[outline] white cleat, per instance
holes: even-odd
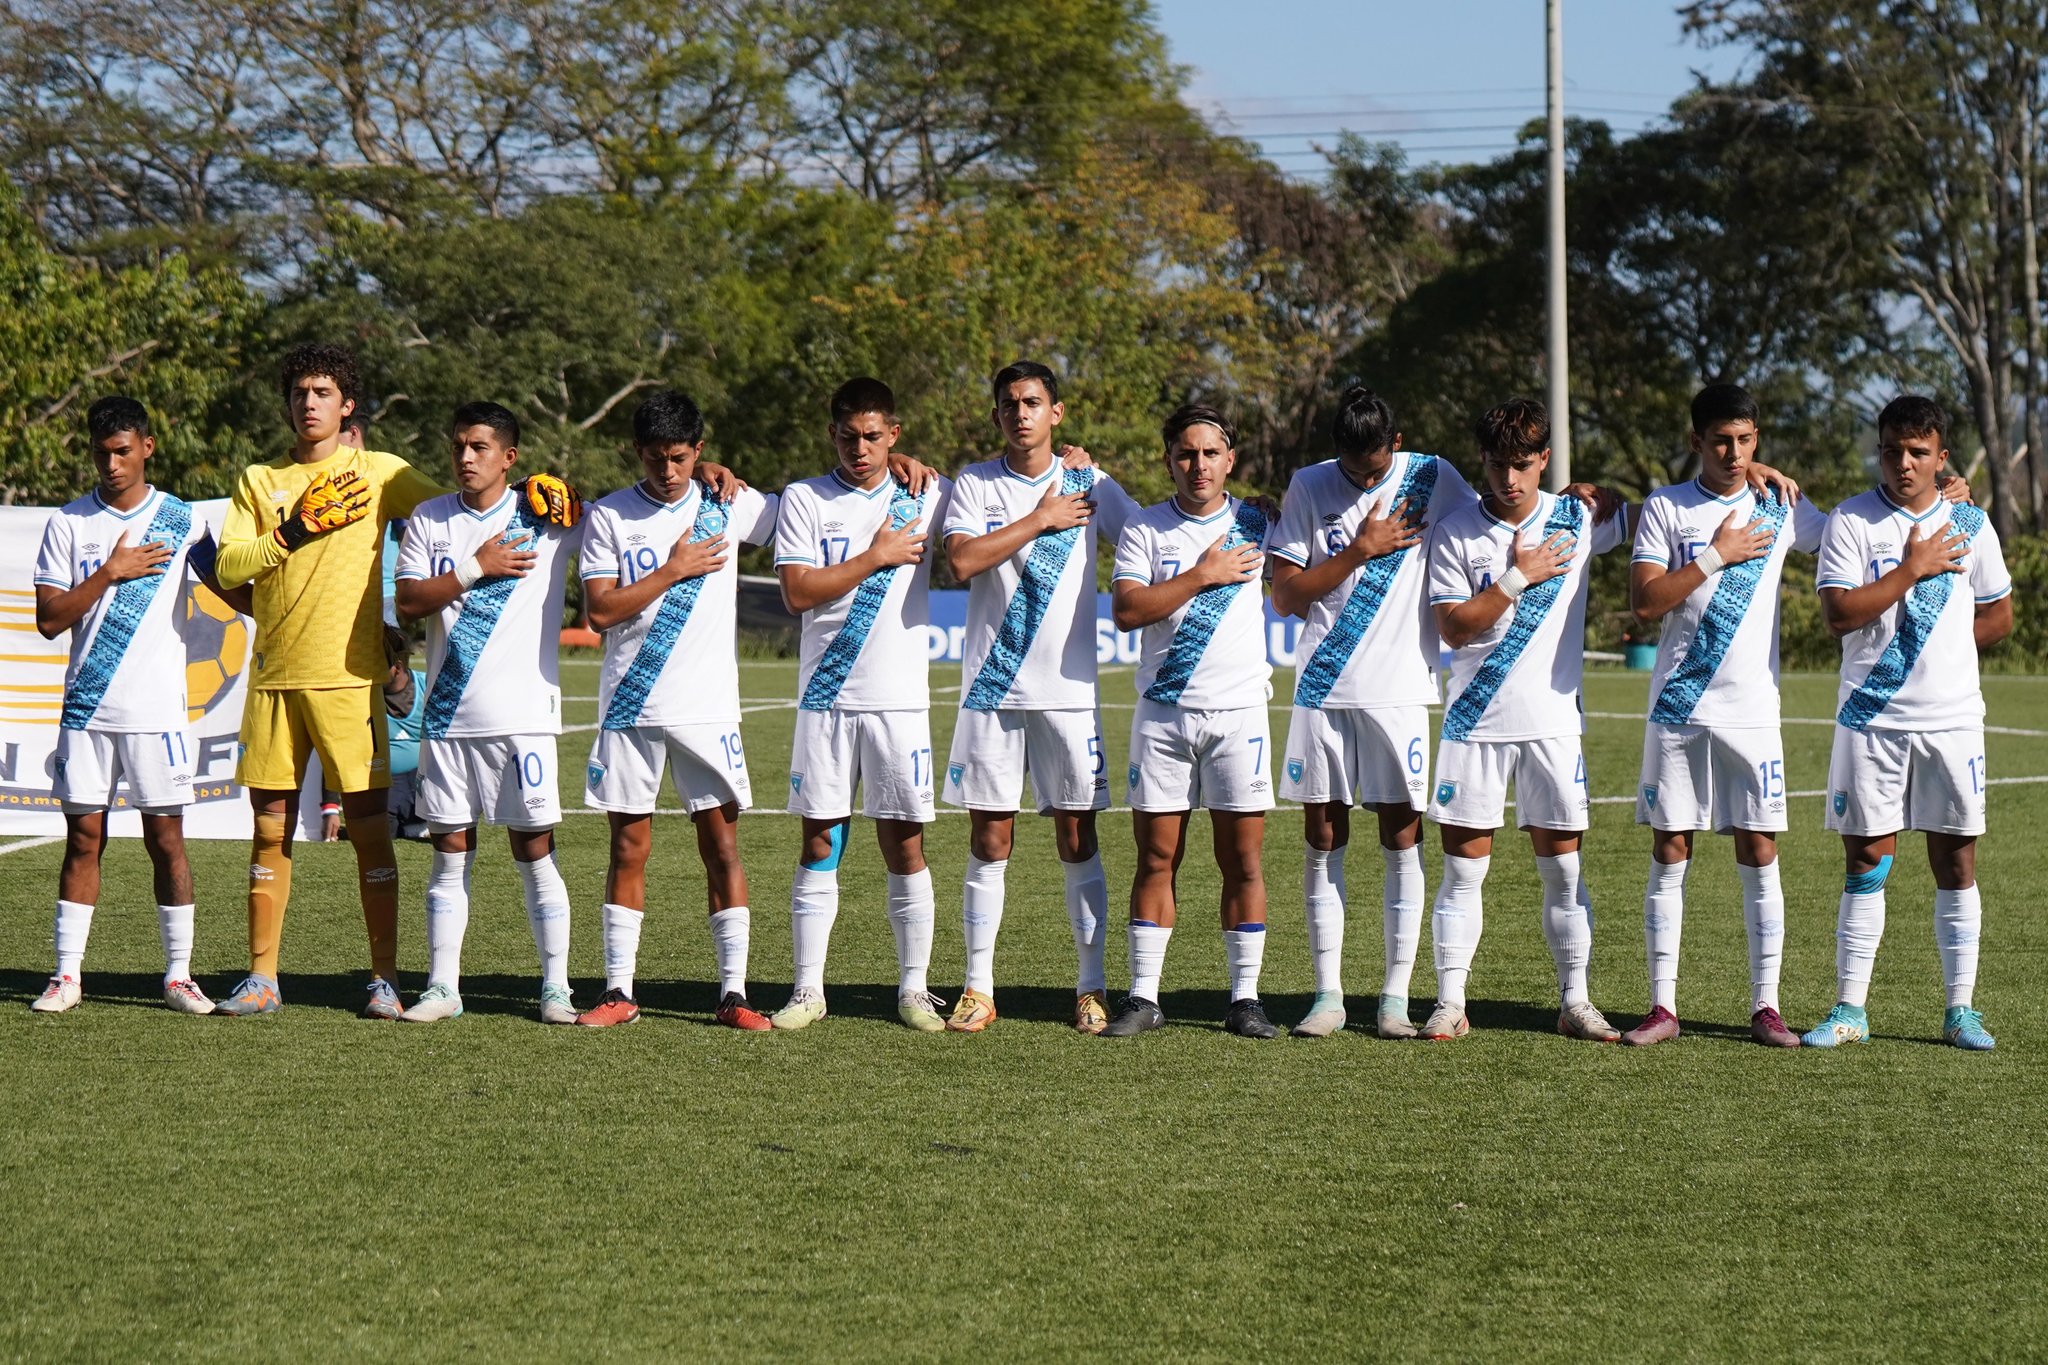
[[[65,975],[49,977],[45,990],[30,1006],[33,1011],[44,1013],[57,1013],[67,1011],[80,1004],[82,993],[80,982],[74,977]]]
[[[786,1006],[769,1017],[773,1029],[783,1031],[800,1030],[825,1017],[827,1012],[825,999],[822,993],[800,988],[795,990]]]
[[[1342,992],[1317,993],[1307,1015],[1289,1031],[1293,1037],[1324,1038],[1340,1032],[1345,1026],[1347,1019]]]
[[[544,1025],[575,1025],[580,1017],[573,1004],[569,988],[554,983],[543,984],[540,998],[539,1019]]]
[[[1562,1036],[1591,1042],[1611,1043],[1619,1041],[1621,1034],[1590,1001],[1581,1001],[1564,1007],[1558,1016],[1557,1029]]]
[[[1378,1004],[1376,1023],[1376,1032],[1380,1038],[1390,1040],[1415,1039],[1418,1035],[1418,1030],[1409,1018],[1407,998],[1382,995]]]
[[[166,1005],[173,1011],[193,1015],[209,1015],[215,1011],[215,1004],[197,985],[195,981],[187,979],[167,980],[163,983],[163,993]]]
[[[464,1011],[459,994],[444,983],[435,982],[429,984],[412,1005],[399,1015],[399,1020],[407,1022],[436,1022],[460,1017]]]

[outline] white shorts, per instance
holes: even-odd
[[[679,726],[638,726],[622,730],[598,730],[586,767],[585,802],[594,809],[635,815],[653,813],[659,805],[659,790],[665,767],[670,771],[681,806],[692,814],[734,802],[743,811],[751,806],[751,789],[738,723],[718,722]]]
[[[1837,726],[1831,755],[1825,828],[1852,836],[1879,837],[1907,829],[1966,836],[1982,835],[1986,827],[1986,780],[1984,735],[1979,727],[1935,732],[1857,731]]]
[[[1097,715],[1091,710],[1002,710],[988,712],[965,709],[959,710],[946,772],[944,799],[950,805],[986,812],[1019,811],[1027,771],[1039,812],[1103,810],[1110,804],[1107,765]]]
[[[1264,811],[1275,807],[1268,711],[1264,705],[1205,712],[1139,699],[1133,720],[1128,769],[1129,804],[1136,810],[1161,813],[1193,810]]]
[[[817,820],[836,821],[852,816],[855,786],[861,787],[863,816],[928,823],[935,818],[932,758],[928,710],[876,711],[801,711],[797,712],[790,769],[788,812]]]
[[[1374,708],[1315,708],[1296,705],[1290,719],[1281,791],[1286,798],[1308,804],[1406,805],[1418,812],[1426,808],[1429,793],[1427,741],[1429,722],[1427,707]]]
[[[53,793],[66,814],[82,814],[111,808],[115,803],[117,787],[125,783],[129,805],[151,815],[177,814],[193,800],[190,735],[183,729],[160,733],[113,733],[91,730],[60,729],[53,762]]]
[[[414,815],[437,833],[466,829],[482,821],[521,830],[552,828],[561,822],[556,737],[551,735],[428,738],[422,742]]]
[[[1663,831],[1782,831],[1787,829],[1787,796],[1781,735],[1778,728],[1712,728],[1694,724],[1672,725],[1651,722],[1646,725],[1636,822]]]
[[[1476,830],[1498,829],[1503,825],[1509,784],[1514,785],[1519,827],[1582,833],[1589,825],[1589,801],[1581,739],[1577,735],[1537,740],[1503,741],[1440,741],[1430,818],[1438,824]]]

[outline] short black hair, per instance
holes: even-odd
[[[1543,402],[1530,397],[1518,396],[1496,405],[1483,414],[1475,425],[1475,435],[1483,457],[1505,459],[1538,455],[1550,446],[1550,417]]]
[[[992,388],[994,400],[999,403],[1010,385],[1018,382],[1035,380],[1042,385],[1052,403],[1059,403],[1059,382],[1054,372],[1048,367],[1035,361],[1019,360],[1005,367],[994,376]]]
[[[353,352],[339,345],[315,342],[296,345],[287,352],[281,364],[281,393],[288,403],[297,381],[310,376],[322,376],[333,380],[344,402],[360,405],[362,385],[359,367]]]
[[[1760,418],[1760,410],[1755,398],[1745,389],[1733,383],[1715,383],[1702,388],[1690,403],[1691,430],[1696,434],[1705,434],[1709,428],[1726,422],[1745,421],[1757,426]]]
[[[840,386],[832,395],[829,409],[831,421],[836,424],[863,413],[878,413],[894,419],[896,412],[896,398],[889,386],[877,379],[863,376],[849,380]]]
[[[152,435],[148,412],[140,402],[125,395],[110,395],[96,400],[87,411],[87,424],[90,440],[96,444],[118,433],[129,432],[145,437]]]
[[[1949,418],[1943,407],[1934,398],[1918,395],[1901,395],[1890,401],[1879,414],[1877,425],[1880,439],[1888,432],[1901,437],[1917,437],[1932,434],[1942,446],[1946,447]]]
[[[520,439],[520,422],[511,411],[499,404],[485,399],[464,404],[455,410],[451,423],[451,433],[459,433],[473,426],[482,425],[491,428],[507,447],[517,447]]]
[[[1340,399],[1332,430],[1333,445],[1339,456],[1370,456],[1390,448],[1397,432],[1394,416],[1389,405],[1372,390],[1360,383],[1346,388]]]
[[[1210,425],[1216,427],[1223,435],[1227,446],[1234,448],[1237,435],[1235,427],[1220,410],[1210,405],[1199,403],[1185,403],[1175,409],[1165,420],[1161,428],[1164,447],[1169,451],[1178,437],[1187,429],[1196,425]]]
[[[683,391],[664,388],[653,393],[636,408],[633,417],[633,435],[636,448],[662,448],[675,444],[696,445],[704,439],[704,419],[698,404]]]

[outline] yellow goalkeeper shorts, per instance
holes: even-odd
[[[323,784],[344,794],[389,787],[388,729],[379,688],[367,685],[359,687],[293,690],[251,690],[246,697],[240,733],[242,749],[236,776],[245,788],[296,792],[304,781],[309,756],[317,751],[324,771]]]

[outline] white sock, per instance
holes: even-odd
[[[1316,995],[1342,994],[1342,958],[1345,922],[1344,845],[1326,851],[1309,847],[1304,850],[1304,896],[1308,944],[1312,960]]]
[[[602,908],[603,947],[608,991],[616,989],[633,999],[637,964],[637,955],[644,919],[644,911],[612,903],[605,903]]]
[[[1438,980],[1438,1002],[1462,1009],[1466,1003],[1466,984],[1483,925],[1482,887],[1490,864],[1490,856],[1463,858],[1446,853],[1443,859],[1443,873],[1433,910],[1433,957]]]
[[[791,912],[794,953],[795,990],[822,994],[824,989],[824,970],[829,940],[839,907],[838,870],[799,866],[793,883]]]
[[[160,937],[166,960],[165,981],[188,980],[191,975],[190,964],[194,938],[194,905],[173,906],[158,905]]]
[[[1884,885],[1890,869],[1891,857],[1882,857],[1878,867],[1864,874],[1852,874],[1847,880],[1838,908],[1837,941],[1838,989],[1840,1002],[1860,1008],[1866,1005],[1876,956],[1884,929],[1886,908]]]
[[[1084,863],[1062,863],[1065,879],[1066,905],[1078,962],[1076,994],[1106,991],[1104,951],[1107,898],[1106,879],[1099,852]]]
[[[1981,901],[1978,887],[1974,885],[1960,890],[1935,890],[1935,930],[1949,1006],[1971,1006],[1978,960],[1978,946],[1981,928]]]
[[[1563,1004],[1567,1007],[1587,1000],[1592,930],[1589,899],[1583,895],[1579,854],[1575,852],[1535,859],[1544,887],[1543,927],[1555,964]]]
[[[1384,957],[1383,997],[1407,999],[1418,950],[1425,885],[1421,848],[1419,844],[1406,849],[1380,848],[1385,866],[1383,878],[1383,923]]]
[[[1684,907],[1685,885],[1689,870],[1689,860],[1663,864],[1652,857],[1644,901],[1645,942],[1653,1006],[1660,1006],[1675,1013],[1675,1000]]]
[[[1744,917],[1748,940],[1753,994],[1752,1013],[1766,1008],[1779,1009],[1779,985],[1784,937],[1784,904],[1778,865],[1775,861],[1760,867],[1736,865],[1744,889]]]
[[[928,974],[935,919],[935,899],[929,867],[908,875],[888,874],[887,912],[895,938],[899,968],[899,995],[928,992]]]
[[[523,883],[528,919],[539,955],[543,982],[567,988],[569,984],[567,962],[570,934],[570,904],[566,886],[560,874],[553,853],[534,861],[517,863]]]
[[[1256,997],[1266,937],[1265,924],[1244,924],[1235,929],[1223,931],[1231,1001]]]
[[[95,906],[59,899],[57,903],[54,924],[54,935],[56,959],[56,975],[80,979],[84,954]]]
[[[468,917],[473,853],[444,853],[436,851],[432,855],[431,869],[426,890],[426,936],[429,952],[429,982],[442,984],[459,993],[460,962]]]
[[[1132,981],[1130,995],[1158,1003],[1165,952],[1173,930],[1149,921],[1131,920],[1127,928]]]
[[[969,854],[963,889],[963,925],[966,957],[965,988],[987,994],[993,993],[993,953],[1003,914],[1007,859],[986,861]]]
[[[745,996],[747,968],[750,948],[750,909],[745,906],[735,906],[709,916],[720,980],[720,996],[736,993]]]

